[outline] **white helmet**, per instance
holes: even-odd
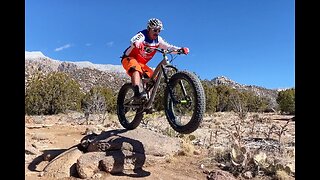
[[[152,18],[148,20],[147,28],[148,27],[150,29],[158,29],[163,30],[163,25],[161,21],[159,19],[155,18]]]

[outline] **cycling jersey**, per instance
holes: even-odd
[[[141,63],[145,64],[152,59],[156,52],[157,51],[147,52],[143,50],[140,50],[136,47],[134,45],[135,42],[139,42],[144,44],[144,46],[154,48],[158,48],[172,50],[177,50],[181,48],[170,44],[165,41],[159,34],[157,38],[153,40],[148,37],[148,33],[147,29],[143,29],[145,30],[140,31],[134,36],[131,38],[130,43],[131,43],[129,47],[124,51],[123,57],[132,57],[136,59],[139,63]]]

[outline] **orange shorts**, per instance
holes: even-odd
[[[138,71],[140,74],[141,75],[148,75],[146,76],[151,77],[153,73],[153,70],[145,64],[141,63],[140,63],[135,59],[132,57],[126,57],[122,59],[122,64],[124,68],[125,69],[127,74],[131,77],[134,70]]]

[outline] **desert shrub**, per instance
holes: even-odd
[[[248,111],[251,112],[263,112],[267,110],[269,108],[270,104],[270,100],[265,97],[261,97],[257,96],[252,94],[253,95],[249,96],[247,107],[248,105]]]
[[[81,99],[83,95],[81,92],[79,83],[77,82],[66,74],[61,72],[53,72],[46,75],[42,75],[34,76],[30,81],[26,89],[25,98],[25,113],[29,115],[42,115],[40,114],[48,115],[62,113],[68,110],[72,110],[79,111],[81,106]]]
[[[218,97],[217,90],[214,88],[213,88],[207,84],[202,82],[203,87],[205,92],[206,102],[206,113],[212,113],[216,112],[216,108],[218,104]]]
[[[228,90],[227,88],[222,88],[220,87],[219,97],[223,101],[218,103],[223,104],[224,107],[225,105],[225,111],[234,111],[241,114],[245,114],[247,112],[261,112],[265,111],[270,103],[269,100],[265,97],[261,97],[256,95],[252,92],[248,91],[242,91],[235,89]]]
[[[230,103],[230,96],[234,93],[235,89],[232,89],[232,88],[225,85],[218,85],[213,87],[216,89],[218,100],[217,106],[216,110],[219,112],[224,112],[233,110],[232,109],[232,107]]]
[[[289,89],[283,91],[280,91],[276,100],[279,105],[280,111],[283,113],[295,114],[295,89],[293,88]]]
[[[115,113],[116,109],[116,94],[109,88],[100,86],[96,86],[91,88],[89,92],[86,93],[81,102],[81,106],[83,110],[92,114],[99,113],[103,113],[107,112],[111,113]]]
[[[185,156],[189,156],[193,154],[195,150],[195,147],[194,146],[188,137],[183,137],[185,138],[181,138],[181,149],[178,153],[178,155]]]
[[[102,95],[105,97],[106,107],[106,111],[110,113],[115,113],[116,111],[116,100],[117,96],[115,92],[111,89],[106,87],[102,87],[101,90]]]
[[[242,98],[242,102],[244,103],[246,108],[248,112],[261,112],[265,111],[268,107],[269,103],[269,100],[268,99],[264,97],[260,97],[256,95],[252,92],[248,91],[244,91],[242,92],[238,92],[241,93]]]
[[[95,89],[92,89],[87,93],[86,94],[82,100],[81,105],[82,108],[84,112],[88,113],[93,114],[105,113],[106,111],[106,105],[105,98],[100,92]]]
[[[244,119],[246,116],[248,112],[248,106],[247,108],[248,103],[248,99],[249,97],[248,93],[236,91],[234,91],[230,94],[229,99],[229,101],[230,105],[229,105],[232,109],[233,111],[237,113],[240,118],[240,119]]]

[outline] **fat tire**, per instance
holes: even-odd
[[[118,119],[120,123],[124,128],[128,130],[132,130],[139,126],[139,125],[141,122],[143,117],[143,113],[140,108],[136,111],[141,113],[136,113],[136,114],[133,121],[129,122],[126,117],[125,114],[125,109],[123,104],[124,104],[125,97],[128,91],[131,89],[133,90],[133,87],[131,83],[125,83],[120,89],[118,93],[117,102],[117,113]]]
[[[173,129],[179,133],[185,134],[189,134],[195,131],[199,126],[202,121],[205,111],[205,95],[203,87],[200,80],[199,79],[195,74],[187,71],[179,71],[173,75],[169,80],[169,84],[171,87],[177,83],[178,83],[178,81],[182,79],[188,81],[194,91],[195,102],[193,112],[190,121],[186,124],[182,126],[175,123],[175,119],[174,119],[171,106],[169,106],[169,100],[170,96],[168,88],[167,89],[166,87],[164,104],[166,117],[170,125]]]

